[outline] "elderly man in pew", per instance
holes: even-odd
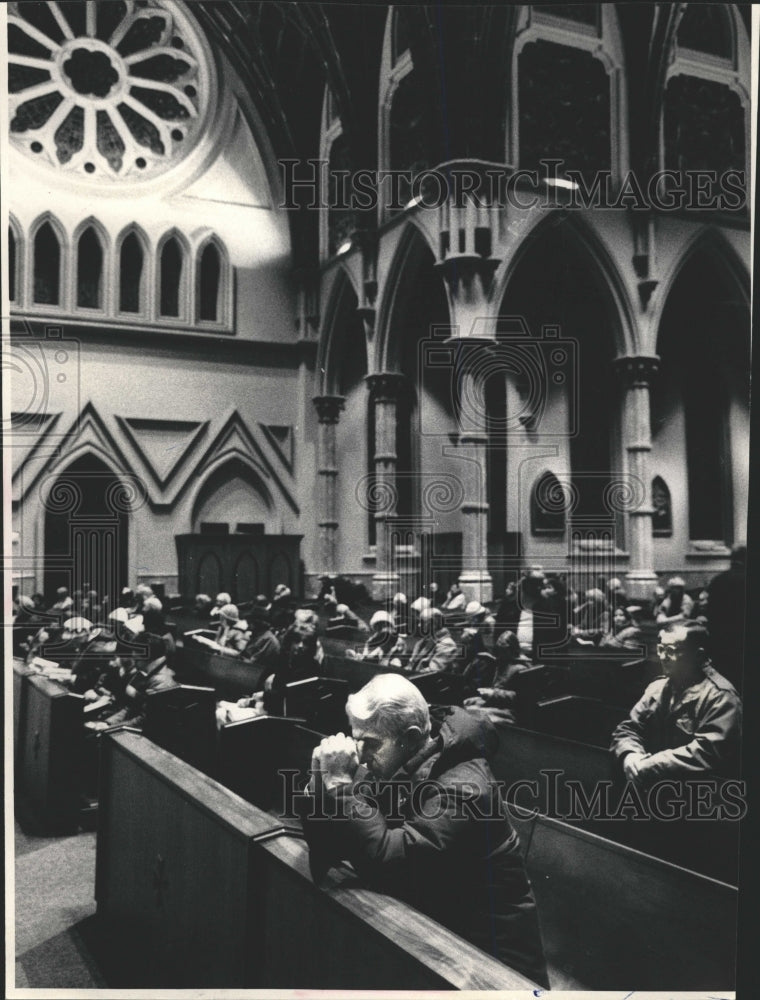
[[[537,911],[516,835],[487,760],[499,742],[493,725],[460,709],[439,707],[432,712],[416,687],[403,676],[383,673],[349,698],[346,709],[352,737],[340,733],[324,739],[313,753],[309,795],[299,803],[316,880],[335,862],[346,859],[371,887],[403,899],[541,985],[549,985]]]
[[[713,668],[706,654],[707,636],[705,629],[697,625],[672,624],[660,631],[657,650],[664,676],[649,685],[640,701],[634,706],[628,719],[618,725],[613,734],[611,748],[627,779],[644,787],[662,779],[685,779],[732,775],[736,769],[741,731],[742,703],[733,685]]]

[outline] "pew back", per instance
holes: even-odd
[[[13,728],[14,750],[14,762],[17,784],[16,789],[19,790],[19,780],[21,776],[21,765],[24,740],[24,729],[26,721],[26,704],[28,688],[27,678],[36,673],[19,658],[13,658]]]
[[[259,689],[264,671],[262,667],[241,658],[214,652],[188,640],[184,645],[182,651],[178,651],[175,671],[178,680],[184,683],[212,686],[220,699],[235,700],[250,695]]]
[[[71,832],[77,830],[82,782],[82,764],[84,740],[82,696],[71,693],[60,684],[41,675],[26,678],[26,716],[22,731],[21,783],[26,801],[35,815],[42,820],[46,827],[56,832]]]
[[[123,959],[117,974],[122,987],[212,988],[439,989],[533,990],[534,984],[401,902],[356,886],[355,878],[344,871],[332,872],[321,888],[311,882],[307,845],[295,836],[277,836],[283,824],[137,734],[125,731],[104,737],[100,818],[97,849],[96,892],[98,922]]]
[[[526,861],[538,905],[551,980],[554,988],[720,991],[733,988],[736,954],[737,889],[550,818],[538,816],[526,831]]]

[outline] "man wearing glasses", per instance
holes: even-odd
[[[618,725],[612,736],[611,750],[621,763],[625,777],[639,785],[648,786],[659,780],[730,776],[736,767],[741,729],[742,703],[732,684],[712,667],[705,651],[708,637],[704,628],[675,624],[660,631],[657,650],[664,676],[650,684],[628,719]]]

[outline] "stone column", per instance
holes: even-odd
[[[396,592],[399,585],[399,575],[393,563],[393,554],[391,550],[391,528],[396,511],[397,498],[396,479],[397,454],[396,449],[397,402],[404,375],[386,372],[367,376],[366,380],[374,403],[375,431],[374,482],[370,489],[370,497],[373,503],[376,528],[376,554],[375,573],[373,577],[373,599],[384,600]]]
[[[627,547],[630,554],[629,570],[626,575],[626,591],[634,599],[650,599],[658,578],[654,571],[650,457],[651,449],[650,382],[658,370],[659,358],[655,356],[632,356],[617,359],[614,364],[622,382],[623,396],[623,432],[628,461],[628,473],[640,481],[645,501],[628,512],[627,524],[628,530]]]
[[[317,396],[313,400],[319,419],[318,465],[317,473],[320,486],[321,521],[319,521],[320,539],[320,574],[335,574],[337,570],[337,479],[338,475],[336,429],[340,413],[345,403],[344,396]]]
[[[459,397],[457,401],[460,428],[459,445],[461,451],[464,498],[462,506],[462,570],[458,583],[469,600],[488,601],[492,599],[492,579],[488,570],[487,538],[489,505],[487,501],[487,448],[488,444],[486,404],[482,373],[492,371],[491,366],[483,363],[485,355],[492,345],[492,341],[476,340],[461,340],[456,343],[457,382]]]

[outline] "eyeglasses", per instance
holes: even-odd
[[[673,660],[681,657],[684,651],[684,647],[681,645],[673,645],[657,644],[657,654],[662,658]]]

